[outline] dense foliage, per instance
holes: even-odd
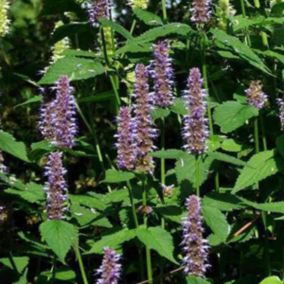
[[[128,0],[0,0],[0,82],[1,98],[0,163],[0,282],[5,284],[44,283],[90,283],[107,284],[126,283],[255,284],[284,284],[284,190],[284,92],[284,2],[280,0]]]

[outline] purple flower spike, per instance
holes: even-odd
[[[148,80],[149,76],[148,71],[146,66],[142,64],[137,64],[135,71],[135,84],[134,89],[135,92],[134,97],[135,99],[134,112],[137,125],[136,132],[137,153],[136,164],[136,170],[142,172],[146,173],[147,172],[152,173],[154,168],[154,163],[153,158],[149,154],[155,148],[153,143],[153,139],[157,136],[157,131],[154,127],[154,124],[151,116],[151,112],[153,105],[152,95],[149,91],[149,87]]]
[[[117,163],[119,168],[122,169],[131,170],[135,168],[136,148],[135,142],[136,124],[135,119],[131,117],[131,112],[130,108],[126,107],[121,107],[117,120],[118,128],[116,136],[117,138],[117,143],[116,143],[118,158],[117,157],[118,162]]]
[[[155,88],[154,104],[159,107],[168,107],[172,104],[173,100],[173,74],[172,61],[169,55],[169,46],[167,41],[160,41],[154,45],[154,54],[155,58],[153,62],[153,70],[151,70],[151,74],[154,80],[154,90]]]
[[[262,90],[263,86],[260,81],[251,81],[250,86],[245,92],[247,97],[247,100],[250,105],[255,107],[260,110],[261,109],[264,107],[268,100],[267,96]]]
[[[211,10],[210,8],[211,4],[211,0],[193,0],[192,4],[192,8],[189,10],[192,12],[191,21],[197,24],[203,24],[208,23],[211,17]]]
[[[59,79],[55,88],[56,90],[56,97],[51,106],[55,111],[52,115],[53,122],[55,134],[55,141],[52,142],[57,146],[62,147],[72,148],[75,144],[74,139],[77,132],[77,128],[75,116],[76,114],[76,108],[75,99],[73,95],[72,96],[73,91],[73,87],[70,86],[70,82],[68,76],[62,75]]]
[[[283,132],[284,128],[284,100],[283,98],[281,99],[277,99],[277,102],[279,106],[279,116],[281,125],[281,129]]]
[[[109,4],[109,0],[91,0],[91,1],[87,6],[89,18],[89,21],[91,25],[95,26],[100,18],[109,18],[109,11],[110,9]]]
[[[121,272],[121,264],[119,263],[121,256],[113,250],[109,248],[104,248],[104,255],[102,264],[98,270],[97,269],[97,274],[100,275],[100,279],[96,281],[96,284],[117,284],[119,280]]]
[[[182,243],[183,249],[185,256],[183,260],[183,265],[185,266],[184,271],[187,275],[192,275],[202,277],[205,275],[206,271],[209,266],[207,263],[208,255],[208,250],[209,248],[207,242],[203,237],[203,233],[204,231],[203,226],[203,222],[201,214],[201,210],[200,199],[196,195],[192,195],[186,199],[186,204],[188,215],[184,218],[182,223],[183,227],[183,239]]]
[[[51,141],[55,141],[55,132],[54,121],[53,116],[54,118],[54,112],[53,105],[51,102],[47,102],[42,105],[40,110],[40,114],[39,129],[43,137],[47,140]]]
[[[187,152],[194,154],[203,154],[206,150],[206,140],[208,136],[208,123],[205,117],[206,111],[206,103],[205,99],[206,95],[206,91],[202,88],[203,82],[199,68],[191,68],[190,73],[187,84],[188,90],[185,91],[184,96],[186,103],[188,114],[184,117],[183,124],[183,138],[185,143],[184,147]]]
[[[48,180],[45,185],[45,189],[47,196],[47,212],[49,220],[59,220],[64,218],[64,212],[66,211],[67,191],[67,187],[66,182],[64,176],[66,174],[66,170],[63,166],[62,159],[62,152],[55,152],[50,154],[49,155],[47,164],[45,168],[45,175]]]

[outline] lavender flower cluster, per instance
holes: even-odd
[[[203,231],[204,233],[201,211],[200,199],[196,195],[192,195],[186,199],[186,206],[188,214],[183,220],[183,238],[182,245],[185,256],[183,260],[184,267],[184,272],[188,275],[192,275],[202,277],[204,276],[209,266],[207,263],[208,255],[208,245],[207,240],[203,238]]]
[[[190,10],[192,14],[191,19],[191,21],[197,24],[203,24],[208,23],[211,17],[211,8],[210,8],[212,0],[193,0],[192,3],[192,7]]]
[[[75,116],[76,112],[75,97],[72,95],[73,91],[73,87],[71,87],[70,82],[68,76],[62,75],[59,79],[54,89],[56,90],[56,95],[55,99],[51,101],[44,104],[41,109],[40,116],[39,128],[42,135],[45,139],[49,140],[53,144],[59,147],[71,148],[75,145],[74,139],[77,132],[77,128]]]
[[[45,175],[48,180],[45,185],[45,189],[47,197],[47,212],[49,220],[59,220],[64,218],[64,213],[67,207],[66,205],[67,197],[67,187],[66,182],[64,177],[66,173],[66,169],[63,167],[62,158],[63,154],[60,152],[54,152],[49,155],[47,164],[45,168]]]
[[[96,284],[117,284],[120,278],[121,270],[121,266],[120,262],[121,256],[114,251],[114,250],[107,247],[105,248],[104,249],[104,255],[103,259],[102,264],[98,270],[97,271],[97,275],[101,276],[100,277],[96,282]]]
[[[199,68],[191,68],[190,72],[187,85],[188,89],[184,92],[184,96],[186,103],[188,114],[184,117],[183,124],[183,138],[185,143],[184,147],[187,152],[194,154],[203,154],[206,149],[206,140],[208,136],[208,130],[207,119],[205,118],[206,110],[206,103],[205,99],[206,95],[206,92],[203,88],[203,82]]]
[[[169,47],[168,42],[164,40],[165,41],[160,41],[154,45],[154,56],[155,58],[152,63],[153,67],[151,71],[152,78],[154,79],[154,93],[155,91],[154,102],[155,106],[162,107],[169,107],[173,102],[173,74],[172,61],[169,55]]]
[[[263,86],[261,82],[257,80],[253,81],[251,81],[249,88],[245,91],[247,98],[248,103],[256,108],[260,110],[261,109],[264,107],[268,100],[268,98],[266,94],[262,91]]]
[[[87,3],[87,7],[88,13],[89,23],[93,26],[95,26],[100,18],[109,18],[110,12],[110,5],[109,0],[91,0],[90,3]]]

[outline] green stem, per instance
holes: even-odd
[[[147,274],[148,282],[149,284],[153,284],[153,278],[152,267],[151,256],[151,252],[147,245],[146,248],[146,260]],[[143,207],[145,208],[147,205],[147,193],[145,185],[145,178],[147,177],[143,177]],[[144,224],[147,228],[147,215],[148,214],[144,213],[144,218],[143,216],[144,222]]]
[[[260,149],[259,144],[259,133],[258,120],[259,119],[255,118],[254,123],[254,136],[255,148],[255,152],[258,153],[259,153]]]
[[[258,10],[260,7],[260,1],[258,0],[254,0],[254,5]]]
[[[196,155],[195,160],[195,168],[196,182],[195,180],[196,184],[196,195],[199,196],[200,196],[200,159],[198,155]]]
[[[163,19],[166,23],[167,20],[167,16],[166,1],[165,0],[161,0],[162,4]]]
[[[163,117],[162,121],[161,130],[161,149],[162,151],[165,150],[165,121]],[[165,160],[163,157],[161,160],[161,184],[164,185],[165,185]]]
[[[220,191],[219,178],[219,174],[218,170],[215,174],[215,186],[216,192],[219,192]]]
[[[127,182],[127,186],[129,194],[130,202],[131,202],[132,212],[134,223],[136,228],[140,227],[139,226],[139,224],[136,210],[134,202],[133,194],[132,189],[130,183],[131,182]]]
[[[132,35],[135,29],[137,23],[136,19],[134,19],[131,26],[130,30],[130,34]]]
[[[267,149],[267,142],[265,129],[262,115],[260,113],[260,124],[261,128],[262,136],[263,150],[266,151]]]
[[[241,8],[243,17],[246,18],[246,9],[244,0],[240,0]],[[252,45],[251,44],[250,36],[249,36],[247,28],[244,29],[245,33],[245,40],[248,46]]]
[[[95,144],[96,151],[98,158],[99,161],[102,169],[105,174],[105,168],[102,154],[100,145],[98,141],[96,132],[95,128],[90,125],[82,111],[79,105],[76,102],[76,107],[78,112],[86,126],[93,137]],[[111,192],[112,191],[110,187],[111,186],[107,186],[109,192]]]
[[[82,280],[83,280],[83,284],[88,284],[88,282],[84,266],[82,258],[80,252],[79,247],[80,246],[76,245],[74,247],[74,253],[75,251],[76,258],[78,262],[81,274]]]

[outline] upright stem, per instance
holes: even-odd
[[[135,29],[137,23],[136,19],[134,19],[131,26],[130,30],[130,34],[132,35]]]
[[[96,132],[95,128],[90,125],[82,111],[79,105],[76,102],[76,107],[78,112],[86,126],[93,137],[95,144],[96,151],[98,158],[99,161],[103,172],[105,173],[105,168],[102,154],[100,145],[98,141]],[[107,187],[109,192],[111,192],[112,191],[109,185]]]
[[[165,150],[165,121],[163,117],[162,121],[161,130],[161,149],[162,151]],[[165,185],[165,160],[163,157],[161,160],[161,184]]]
[[[166,0],[161,0],[162,4],[163,19],[166,23],[167,20],[167,13],[166,4]]]
[[[260,1],[258,0],[254,0],[254,5],[257,9],[260,8]]]
[[[147,272],[148,282],[149,284],[153,284],[152,264],[151,261],[151,253],[150,249],[146,246],[146,262]],[[146,208],[147,204],[147,193],[145,185],[145,179],[146,177],[144,175],[143,180],[143,207]],[[144,224],[147,228],[147,216],[144,212]]]
[[[260,124],[261,128],[262,136],[263,150],[266,151],[267,149],[267,142],[265,130],[263,119],[262,115],[260,113]]]
[[[245,4],[244,0],[240,0],[241,8],[243,17],[246,18],[246,11]],[[244,29],[245,33],[245,40],[248,46],[249,45],[250,47],[251,43],[250,36],[249,36],[247,28]]]
[[[88,280],[86,274],[83,262],[80,252],[79,247],[80,246],[76,245],[74,246],[74,250],[76,257],[76,258],[78,262],[81,274],[82,280],[83,280],[83,284],[88,284]]]
[[[259,133],[258,120],[259,119],[255,118],[254,123],[254,136],[255,148],[255,152],[258,153],[259,153],[260,149],[259,144]]]
[[[196,195],[199,196],[200,196],[200,159],[198,155],[196,155],[195,160],[195,168],[196,182],[195,180],[196,184]]]

